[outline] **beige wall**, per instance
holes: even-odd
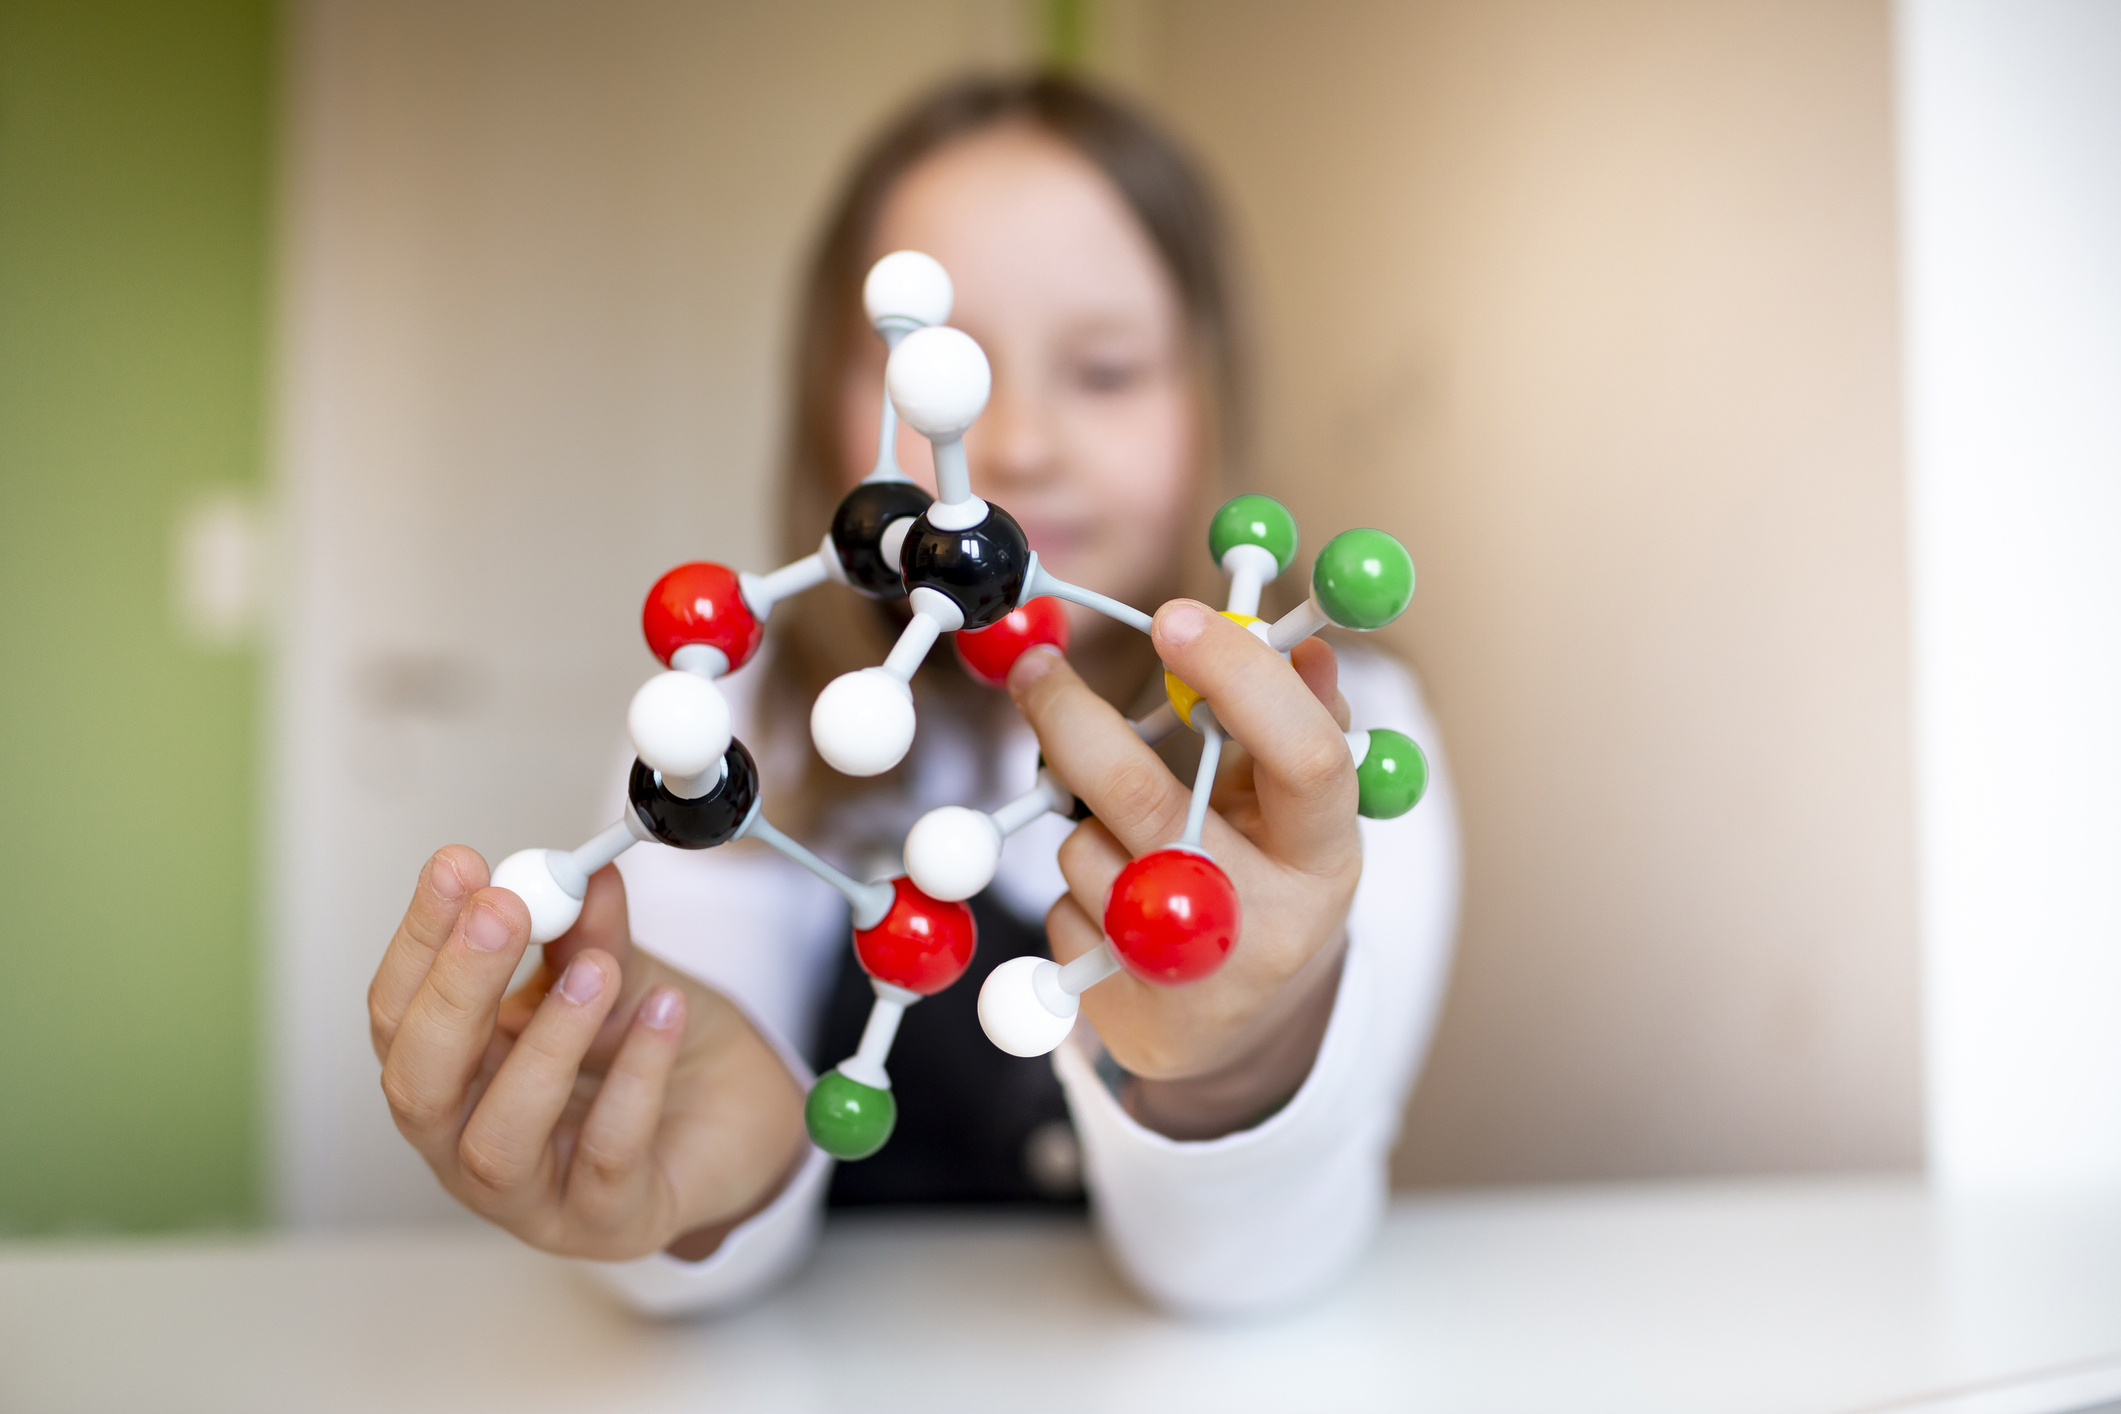
[[[1919,1146],[1885,6],[1868,4],[1257,4],[1144,0],[1097,11],[1108,67],[1169,112],[1223,173],[1255,261],[1268,358],[1269,479],[1312,531],[1372,520],[1407,534],[1423,587],[1394,642],[1418,661],[1444,724],[1466,811],[1470,887],[1462,962],[1431,1069],[1416,1099],[1401,1175],[1416,1183],[1915,1163]],[[1023,55],[1035,27],[1022,0],[712,5],[312,0],[295,8],[287,196],[282,479],[296,548],[279,684],[274,1013],[281,1209],[312,1222],[450,1212],[379,1106],[356,997],[422,854],[445,836],[498,852],[586,827],[643,660],[633,629],[642,576],[687,556],[757,558],[794,261],[833,174],[867,125],[912,88],[950,67]]]
[[[1270,478],[1314,529],[1373,520],[1407,535],[1422,577],[1414,608],[1392,634],[1420,667],[1441,718],[1464,804],[1469,879],[1461,961],[1433,1059],[1412,1106],[1399,1176],[1430,1183],[1918,1164],[1921,1150],[1902,479],[1898,419],[1889,13],[1882,0],[1730,3],[1178,3],[1130,11],[1118,62],[1214,160],[1242,217],[1260,284]]]

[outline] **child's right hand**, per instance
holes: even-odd
[[[489,869],[475,850],[452,845],[431,857],[369,990],[370,1021],[384,1092],[398,1126],[452,1194],[476,1212],[539,1248],[569,1256],[621,1261],[666,1249],[695,1261],[711,1252],[730,1228],[770,1203],[809,1152],[802,1116],[803,1092],[774,1050],[727,999],[631,946],[623,881],[613,866],[593,876],[577,926],[545,948],[543,965],[528,987],[502,995],[529,941],[529,913],[514,893],[488,886]]]

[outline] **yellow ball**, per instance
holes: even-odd
[[[1180,718],[1189,727],[1193,726],[1191,716],[1193,709],[1202,699],[1202,695],[1166,669],[1164,681],[1168,700]],[[1242,627],[1261,622],[1260,617],[1225,611],[1222,616]]]

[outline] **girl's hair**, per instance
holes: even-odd
[[[1200,412],[1199,527],[1203,529],[1224,482],[1245,460],[1248,430],[1243,420],[1245,363],[1232,291],[1225,227],[1207,181],[1174,140],[1126,104],[1069,75],[1040,73],[1014,77],[979,76],[953,81],[917,100],[886,126],[859,157],[840,190],[807,266],[798,320],[783,474],[782,538],[786,560],[813,552],[844,489],[840,414],[844,373],[863,341],[875,339],[862,310],[861,291],[883,209],[899,179],[941,148],[999,127],[1020,126],[1060,142],[1088,161],[1110,181],[1150,238],[1175,287],[1186,325],[1190,370]],[[777,625],[761,717],[769,730],[801,731],[816,693],[837,674],[881,662],[904,619],[905,609],[841,593],[813,596]],[[773,793],[776,817],[797,830],[809,828],[823,808],[893,782],[894,773],[865,784],[839,776],[805,750],[806,768]],[[916,696],[947,704],[977,729],[1006,698],[973,686],[941,647],[915,681]],[[1142,660],[1118,681],[1145,682],[1156,665],[1145,638],[1125,649]]]

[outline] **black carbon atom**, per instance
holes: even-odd
[[[932,588],[952,600],[965,616],[964,630],[978,630],[998,622],[1016,608],[1032,558],[1027,538],[1018,523],[1003,508],[990,504],[986,518],[980,524],[962,531],[944,531],[931,526],[925,517],[907,534],[900,557],[907,589]]]
[[[656,838],[669,845],[687,849],[704,849],[727,843],[744,824],[759,796],[759,775],[753,757],[740,742],[732,739],[724,758],[725,773],[713,791],[695,799],[683,799],[672,794],[660,783],[655,772],[637,758],[629,777],[629,798],[640,820]]]
[[[902,597],[907,593],[897,562],[884,559],[881,548],[883,534],[895,520],[920,517],[934,499],[920,487],[908,481],[892,480],[862,483],[846,494],[836,509],[831,522],[831,540],[849,584],[868,597],[888,600]]]

